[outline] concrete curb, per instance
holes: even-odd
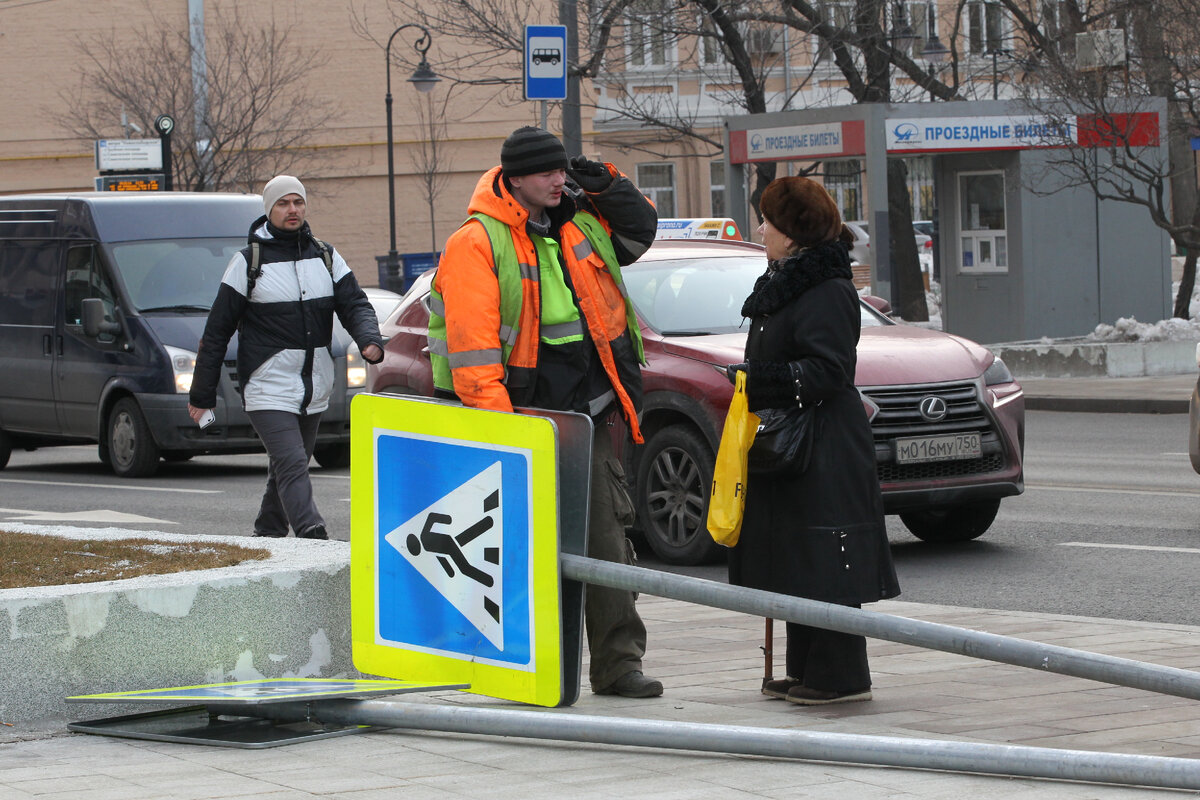
[[[272,551],[271,559],[232,567],[89,584],[0,590],[0,630],[9,634],[0,641],[0,720],[20,728],[39,729],[54,721],[146,711],[146,707],[66,704],[66,696],[272,677],[360,677],[353,667],[350,622],[350,550],[348,542],[211,536],[205,537],[119,529],[88,529],[4,524],[7,529],[80,539],[146,537],[164,541],[216,541],[261,546]]]
[[[1028,377],[1099,377],[1122,378],[1196,373],[1197,341],[1133,342],[1098,342],[1079,339],[1067,339],[1050,342],[1014,342],[986,345],[990,350],[1003,360],[1017,379]]]
[[[1037,396],[1026,393],[1025,409],[1032,410],[1098,413],[1186,414],[1189,410],[1189,402],[1187,398],[1180,399],[1156,398],[1150,397],[1138,399],[1122,398],[1068,397]]]

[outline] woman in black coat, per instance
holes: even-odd
[[[861,321],[858,295],[851,281],[849,246],[854,236],[843,226],[836,204],[822,186],[804,177],[785,177],[769,183],[759,204],[765,220],[759,230],[766,249],[769,267],[743,305],[742,314],[752,320],[743,363],[729,370],[746,369],[749,410],[816,404],[816,436],[807,470],[795,475],[750,476],[739,543],[729,553],[729,583],[853,607],[900,594],[887,539],[871,428],[854,381]],[[785,679],[764,681],[762,693],[808,706],[871,699],[865,638],[788,622]]]

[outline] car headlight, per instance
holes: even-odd
[[[357,345],[351,345],[347,348],[346,359],[346,379],[348,388],[360,388],[366,386],[367,374],[366,364]]]
[[[985,385],[990,386],[1014,382],[1013,376],[1003,361],[998,356],[984,373]]]
[[[165,346],[172,368],[176,393],[189,394],[192,385],[197,353],[170,346]]]

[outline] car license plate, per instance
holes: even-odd
[[[976,433],[966,433],[899,439],[895,440],[896,463],[914,463],[979,458],[981,454],[980,434]]]

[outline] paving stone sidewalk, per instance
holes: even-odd
[[[6,800],[69,798],[128,800],[212,798],[373,800],[385,798],[663,798],[825,798],[843,800],[883,798],[1062,799],[1194,796],[1191,792],[628,747],[394,729],[257,751],[120,739],[56,732],[25,740],[11,733],[0,739],[0,796]],[[1200,702],[881,641],[869,642],[876,698],[869,702],[807,709],[761,696],[763,620],[644,595],[639,604],[651,634],[646,670],[665,681],[665,696],[644,702],[584,693],[577,705],[550,713],[584,714],[935,740],[951,740],[1190,758],[1200,757]],[[889,601],[870,606],[871,610],[1188,669],[1200,669],[1200,628],[1027,613],[968,609]],[[450,692],[396,701],[501,706],[510,704]],[[80,719],[104,717],[103,706],[80,706]],[[782,624],[776,624],[776,664],[782,664]]]

